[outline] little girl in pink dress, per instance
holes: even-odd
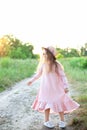
[[[43,53],[41,63],[39,69],[37,73],[28,83],[28,85],[31,85],[34,81],[40,77],[41,77],[40,88],[36,98],[32,106],[34,110],[39,110],[37,111],[44,112],[45,114],[45,120],[44,125],[49,128],[54,128],[53,122],[49,121],[49,116],[51,112],[58,113],[59,113],[60,118],[59,127],[61,128],[65,128],[66,126],[64,120],[64,113],[68,113],[78,108],[79,106],[79,104],[71,99],[68,95],[67,93],[68,91],[68,82],[62,66],[58,61],[57,63],[55,56],[56,56],[56,52],[55,48],[50,46],[51,47],[44,48],[43,46],[42,51]]]

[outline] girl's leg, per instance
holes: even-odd
[[[49,119],[50,109],[46,109],[45,112],[45,122],[49,121]]]
[[[59,112],[60,119],[61,121],[59,123],[59,127],[61,128],[65,128],[66,126],[65,122],[64,121],[64,112]]]
[[[64,121],[64,112],[59,112],[60,120],[63,121]]]
[[[51,108],[45,110],[45,120],[44,125],[49,128],[54,128],[54,124],[53,123],[49,121],[50,109]]]

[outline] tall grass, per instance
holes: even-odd
[[[83,68],[82,65],[82,60],[84,63],[83,59],[86,59],[85,62],[87,59],[85,58],[65,58],[67,59],[62,59],[60,60],[64,66],[66,72],[69,78],[71,78],[71,80],[80,81],[85,82],[83,81],[87,81],[87,69]]]
[[[72,124],[74,128],[74,130],[87,130],[87,61],[86,63],[87,59],[87,58],[66,58],[68,59],[62,59],[60,60],[63,65],[64,65],[65,71],[68,77],[70,84],[73,84],[71,85],[73,92],[73,98],[81,105],[79,109],[77,110],[79,111],[75,111],[75,118],[73,118],[72,123]],[[84,61],[82,60],[84,59]]]
[[[33,74],[36,69],[37,64],[38,62],[37,60],[29,59],[23,60],[19,60],[15,59],[15,60],[8,58],[3,58],[1,59],[0,60],[0,91],[1,91],[5,90],[8,86],[9,87],[14,84],[14,83],[19,81],[27,77],[29,77]]]

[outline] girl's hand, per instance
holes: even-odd
[[[65,93],[68,93],[69,92],[68,88],[66,88],[64,89]]]
[[[26,84],[30,86],[32,83],[31,81],[30,81]]]

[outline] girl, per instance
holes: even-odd
[[[62,65],[58,62],[56,60],[55,55],[56,57],[56,52],[55,48],[50,46],[51,47],[44,48],[43,46],[42,51],[43,53],[41,59],[42,57],[37,74],[28,82],[28,85],[30,85],[37,79],[41,76],[41,78],[40,89],[36,98],[32,106],[34,110],[39,110],[37,111],[44,112],[45,114],[45,120],[44,125],[49,128],[54,128],[53,122],[49,121],[49,116],[51,112],[59,113],[60,118],[59,127],[61,128],[65,128],[66,126],[64,120],[64,113],[67,113],[72,111],[78,108],[79,106],[79,104],[71,99],[68,95],[67,93],[68,91],[68,82],[63,69]]]

